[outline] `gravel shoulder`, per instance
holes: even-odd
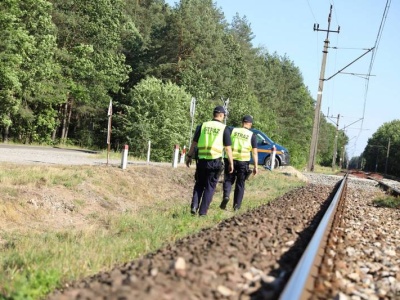
[[[11,145],[4,145],[0,145],[0,162],[6,162],[28,164],[48,164],[71,165],[100,165],[107,164],[107,158],[99,158],[99,155],[95,151],[48,147],[31,146]],[[109,161],[110,164],[120,164],[121,160],[114,159]]]
[[[102,157],[98,152],[90,150],[74,149],[51,147],[34,146],[16,145],[0,144],[0,162],[5,162],[21,164],[61,165],[70,165],[68,166],[81,165],[103,166],[107,165],[120,167],[122,162],[122,152],[119,159],[113,155],[114,158],[109,158],[108,163],[106,157]],[[137,160],[132,160],[128,158],[127,164],[142,165],[171,165],[172,163],[149,162]],[[185,164],[181,163],[177,166],[185,166]]]

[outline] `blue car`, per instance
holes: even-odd
[[[288,150],[284,147],[278,144],[273,141],[263,132],[252,128],[251,131],[256,134],[257,138],[258,156],[258,164],[267,168],[271,169],[271,164],[272,146],[275,145],[276,149],[276,154],[274,164],[274,168],[277,168],[281,166],[286,166],[290,164],[290,155]],[[253,164],[253,158],[251,157],[250,163]]]

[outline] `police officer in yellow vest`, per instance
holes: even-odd
[[[213,120],[205,122],[198,126],[194,135],[193,141],[186,157],[186,166],[190,166],[196,147],[198,151],[197,157],[196,178],[191,205],[191,212],[194,216],[198,212],[200,216],[205,216],[211,203],[215,188],[218,182],[219,172],[223,163],[222,157],[224,148],[227,156],[225,162],[226,172],[233,173],[233,160],[232,155],[230,130],[223,122],[226,112],[223,106],[217,106],[213,112]]]
[[[232,146],[232,152],[234,163],[234,172],[230,173],[226,168],[225,171],[223,190],[223,199],[220,205],[220,209],[226,209],[226,206],[229,201],[229,197],[233,183],[235,183],[234,197],[233,202],[233,207],[236,212],[239,208],[240,209],[244,194],[245,186],[245,181],[250,169],[249,170],[250,153],[252,152],[254,164],[253,175],[256,175],[258,171],[258,160],[257,139],[255,134],[249,130],[252,126],[253,122],[253,118],[247,114],[242,120],[242,127],[233,129],[231,134]]]

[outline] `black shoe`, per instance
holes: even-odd
[[[241,208],[236,205],[235,204],[233,208],[236,213],[237,211]]]
[[[196,215],[197,211],[197,209],[193,208],[191,210],[191,214],[194,215]]]
[[[225,210],[226,208],[227,203],[229,202],[229,198],[224,198],[220,205],[220,209]]]

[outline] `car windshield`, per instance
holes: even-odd
[[[256,134],[257,138],[257,144],[270,144],[270,141],[265,138],[264,136],[259,133]]]

